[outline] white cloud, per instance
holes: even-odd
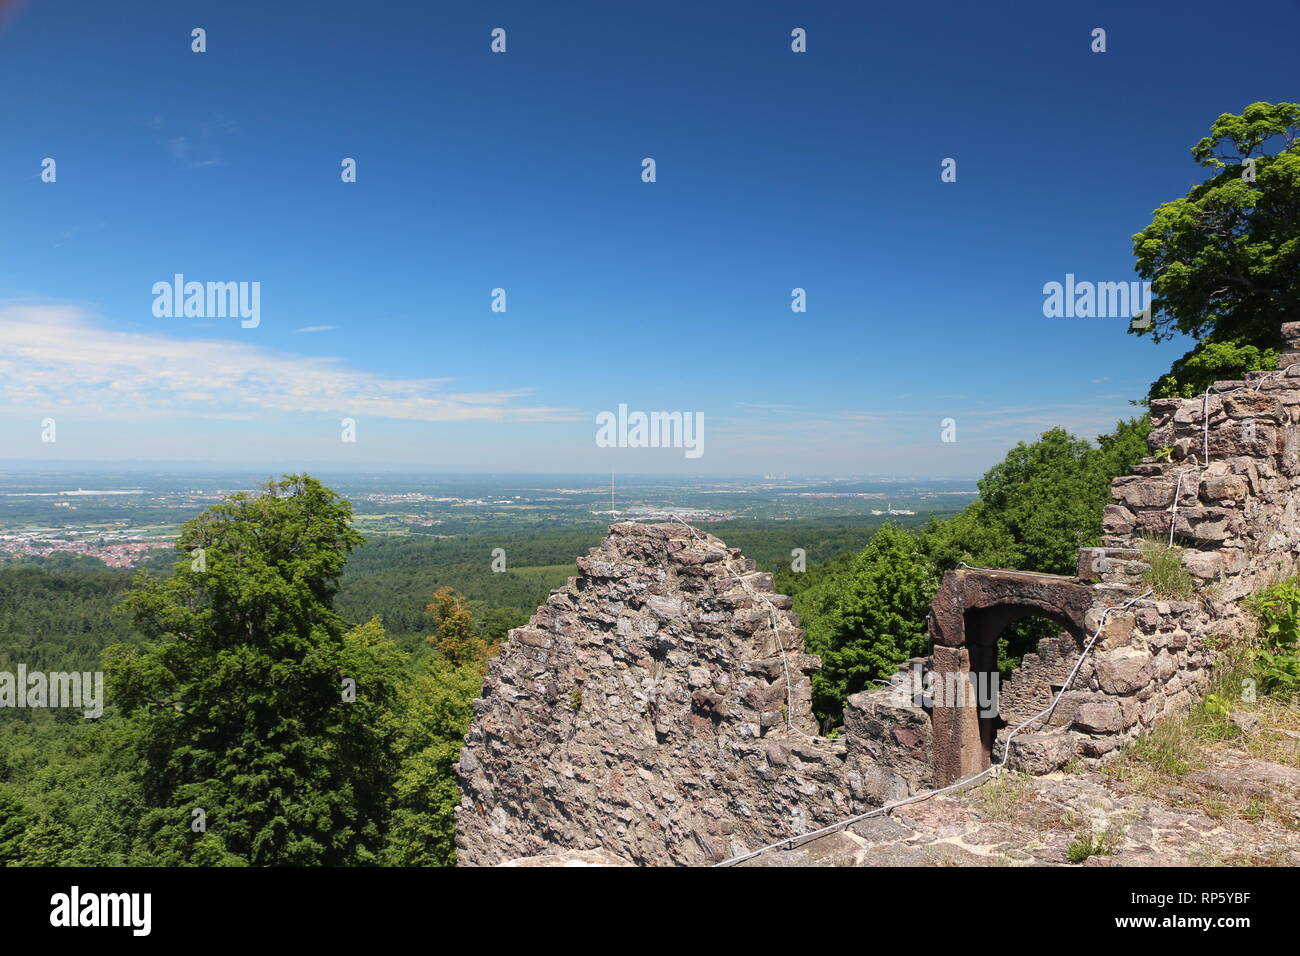
[[[0,305],[0,407],[23,414],[72,410],[85,419],[140,420],[191,418],[266,419],[289,414],[335,414],[419,421],[572,421],[581,417],[571,409],[512,404],[529,393],[527,389],[447,393],[438,388],[446,379],[398,379],[348,367],[339,359],[283,354],[255,344],[222,339],[174,338],[154,333],[125,332],[99,327],[80,307],[60,305]]]

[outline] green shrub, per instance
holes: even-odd
[[[1249,603],[1260,624],[1259,632],[1262,644],[1255,652],[1260,690],[1264,693],[1290,696],[1300,693],[1300,648],[1296,639],[1300,636],[1300,581],[1292,578],[1257,593]]]

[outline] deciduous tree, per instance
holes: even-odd
[[[150,823],[164,863],[233,858],[254,864],[339,865],[374,861],[381,842],[397,760],[389,724],[396,704],[400,661],[376,621],[351,630],[330,606],[347,554],[363,540],[351,525],[351,506],[310,476],[289,476],[256,495],[238,494],[183,525],[177,547],[185,553],[169,578],[143,574],[123,605],[152,641],[144,646],[116,646],[107,655],[112,698],[139,724]],[[192,829],[193,809],[203,810],[205,830]]]
[[[1217,378],[1238,378],[1247,370],[1274,367],[1283,321],[1300,320],[1300,104],[1256,102],[1238,114],[1223,113],[1212,125],[1209,134],[1192,146],[1193,159],[1214,173],[1208,180],[1192,188],[1186,196],[1160,205],[1147,228],[1133,237],[1137,273],[1152,284],[1152,321],[1148,328],[1134,330],[1159,342],[1180,332],[1197,338],[1197,345],[1149,388],[1150,397],[1196,395]]]

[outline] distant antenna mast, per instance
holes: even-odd
[[[612,467],[611,472],[611,506],[610,510],[611,516],[614,514],[614,470]]]

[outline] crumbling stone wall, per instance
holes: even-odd
[[[1168,715],[1186,710],[1207,691],[1215,646],[1247,634],[1254,625],[1242,602],[1249,595],[1296,572],[1300,549],[1296,494],[1300,486],[1300,322],[1283,326],[1286,348],[1277,371],[1252,373],[1243,381],[1216,382],[1208,394],[1190,399],[1161,399],[1152,403],[1151,457],[1111,483],[1115,503],[1104,510],[1102,547],[1080,549],[1077,581],[1091,582],[1092,603],[1082,618],[1083,626],[1041,644],[1003,689],[997,739],[980,753],[972,730],[979,722],[970,711],[935,712],[935,780],[949,783],[1001,756],[1010,729],[1042,709],[1060,688],[1088,638],[1102,628],[1093,650],[1053,711],[1013,740],[1010,764],[1036,773],[1054,769],[1073,759],[1096,764]],[[1150,594],[1103,618],[1105,611],[1128,603],[1146,590],[1151,551],[1168,549],[1171,529],[1178,559],[1197,585],[1185,600]],[[936,617],[961,604],[961,593],[978,590],[971,578],[997,577],[983,572],[957,572],[964,582],[946,582],[935,602]],[[1006,602],[1033,604],[1044,588],[1078,587],[1072,582],[1054,583],[1038,577],[1007,589]],[[934,670],[971,670],[972,664],[939,647],[944,634],[937,630]],[[968,621],[971,608],[989,606],[975,602],[958,607]]]
[[[849,705],[845,723],[857,733],[838,739],[819,738],[812,713],[810,676],[821,662],[804,651],[804,635],[786,597],[771,592],[771,577],[717,538],[681,524],[612,525],[603,544],[577,562],[581,575],[551,594],[526,627],[513,630],[490,670],[457,768],[463,796],[457,819],[458,860],[467,865],[492,864],[556,849],[606,850],[641,865],[707,863],[832,822],[929,783],[929,720],[906,696],[887,690],[858,695]]]
[[[1300,550],[1300,322],[1282,327],[1287,347],[1277,371],[1215,384],[1208,397],[1152,403],[1151,457],[1113,482],[1101,547],[1081,549],[1077,577],[963,569],[946,574],[931,612],[933,655],[911,663],[894,686],[855,695],[847,702],[843,737],[816,737],[809,678],[821,662],[804,651],[804,637],[788,598],[771,592],[771,578],[715,537],[678,524],[611,526],[608,539],[577,563],[581,574],[553,593],[525,627],[513,630],[490,670],[457,769],[463,797],[456,818],[459,862],[478,866],[555,852],[601,850],[643,865],[713,862],[835,822],[884,802],[957,780],[1002,757],[1010,730],[1052,702],[1093,633],[1098,639],[1055,708],[1012,740],[1009,764],[1035,773],[1055,769],[1072,760],[1097,763],[1166,716],[1187,708],[1206,691],[1217,638],[1231,639],[1252,628],[1242,599],[1296,571]],[[964,678],[996,666],[996,639],[1002,628],[1025,614],[1043,614],[1063,625],[1059,636],[1042,641],[1002,689],[997,719],[979,718],[976,704],[938,697],[922,708],[919,675]],[[1180,561],[1198,584],[1186,601],[1143,594],[1149,550],[1167,545],[1172,528]]]

